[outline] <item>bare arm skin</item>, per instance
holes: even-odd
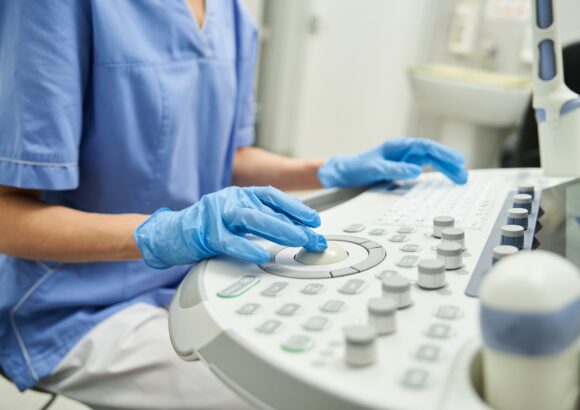
[[[5,187],[0,187],[0,252],[14,256],[36,260],[50,260],[66,262],[82,262],[103,261],[137,259],[141,257],[139,250],[132,237],[134,230],[148,217],[145,215],[130,214],[118,215],[108,215],[83,212],[61,206],[49,205],[42,203],[38,192]]]
[[[234,185],[243,186],[262,185],[260,186],[271,185],[282,190],[296,190],[317,189],[321,188],[320,182],[318,181],[317,172],[323,162],[316,160],[313,161],[290,158],[272,153],[259,148],[251,147],[246,147],[238,150],[234,162],[233,181]]]
[[[40,192],[0,186],[0,253],[33,260],[48,260],[64,262],[89,262],[140,259],[141,255],[132,235],[137,227],[147,219],[148,215],[134,214],[110,215],[84,212],[61,206],[45,204],[40,200]],[[234,184],[242,186],[259,185],[272,185],[285,190],[320,188],[316,174],[321,162],[288,158],[256,148],[249,147],[238,150],[234,165]]]

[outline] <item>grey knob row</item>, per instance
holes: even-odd
[[[533,184],[520,184],[518,187],[518,194],[513,196],[513,208],[508,210],[507,220],[507,224],[501,227],[501,246],[494,248],[493,253],[493,263],[502,258],[514,253],[514,247],[516,250],[522,250],[524,246],[524,235],[529,226],[529,217],[532,211],[532,207],[535,196],[535,188]]]
[[[367,366],[373,364],[377,359],[377,355],[376,340],[378,335],[387,335],[396,332],[396,312],[399,307],[399,300],[392,297],[384,297],[380,298],[371,298],[368,302],[368,325],[356,325],[348,326],[343,329],[346,345],[345,356],[345,360],[349,365],[357,367]]]

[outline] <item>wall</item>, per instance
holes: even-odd
[[[417,61],[431,26],[430,10],[436,3],[432,0],[361,0],[354,2],[350,0],[269,0],[266,4],[265,18],[266,42],[264,46],[260,82],[260,111],[259,138],[260,144],[276,151],[303,157],[325,158],[335,154],[356,152],[383,141],[385,137],[405,134],[409,117],[410,90],[407,83],[406,68]]]
[[[302,157],[326,158],[334,154],[351,153],[367,148],[390,136],[408,134],[437,138],[440,128],[437,120],[423,115],[414,108],[406,71],[409,65],[434,61],[460,65],[477,66],[482,62],[476,58],[471,60],[451,55],[447,49],[448,29],[457,0],[293,0],[262,0],[264,4],[263,30],[264,44],[260,69],[258,97],[259,103],[258,144],[274,151]],[[495,66],[498,71],[525,73],[532,68],[519,60],[527,23],[508,23],[499,21],[483,27],[482,33],[493,41],[502,45]],[[580,37],[580,0],[561,0],[556,3],[564,44]]]

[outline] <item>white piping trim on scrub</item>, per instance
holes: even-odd
[[[0,157],[0,161],[3,161],[17,164],[26,165],[36,166],[53,167],[72,167],[77,166],[77,163],[55,163],[37,162],[21,160],[13,159],[4,157]]]
[[[15,306],[11,309],[10,313],[10,317],[11,325],[16,336],[19,345],[24,357],[26,363],[35,380],[38,382],[39,378],[34,368],[27,349],[19,332],[17,328],[14,316],[17,311],[28,299],[35,290],[47,279],[56,271],[51,269],[32,286],[22,297]]]

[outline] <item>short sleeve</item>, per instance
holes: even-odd
[[[237,111],[235,129],[235,144],[237,148],[250,145],[254,142],[255,134],[255,99],[254,90],[255,70],[258,52],[258,35],[256,27],[251,17],[245,9],[243,4],[242,5],[239,0],[235,1],[236,7],[236,33],[238,96]]]
[[[0,8],[0,184],[28,189],[51,190],[75,189],[78,185],[78,150],[82,133],[83,101],[89,72],[91,49],[89,2],[84,0],[1,0]]]

